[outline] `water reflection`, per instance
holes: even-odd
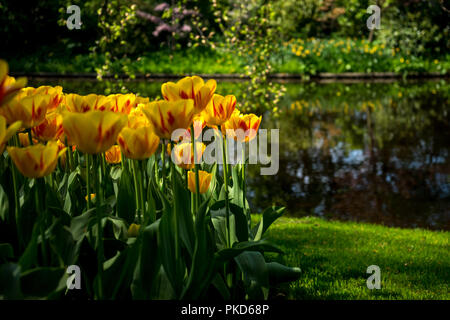
[[[407,83],[402,82],[367,84],[362,83],[348,84],[331,83],[327,84],[304,83],[286,84],[287,93],[277,112],[264,113],[262,128],[280,128],[280,166],[277,176],[260,176],[258,166],[249,167],[249,194],[252,207],[255,211],[272,204],[285,205],[291,215],[318,215],[333,219],[365,221],[403,227],[423,227],[433,229],[450,229],[450,166],[449,157],[450,145],[449,100],[450,84],[446,81]],[[30,85],[62,84],[66,92],[85,94],[93,92],[102,93],[105,86],[96,82],[79,82],[68,80],[52,82],[48,80],[30,80]],[[160,95],[160,82],[136,82],[129,85],[131,91],[155,98]],[[220,93],[225,94],[232,92],[238,97],[247,90],[244,83],[220,83]]]
[[[284,109],[276,120],[265,116],[264,128],[280,128],[280,170],[277,176],[271,177],[259,176],[256,170],[252,169],[251,184],[253,203],[263,206],[274,202],[283,203],[292,212],[299,215],[319,215],[332,218],[366,221],[402,227],[422,227],[448,230],[450,226],[450,165],[449,160],[450,136],[448,87],[446,83],[425,83],[403,86],[396,84],[380,84],[367,86],[362,84],[344,85],[321,85],[306,93],[301,89],[297,96],[293,88],[286,98]]]

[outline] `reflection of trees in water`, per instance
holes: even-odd
[[[450,183],[449,144],[448,99],[444,96],[423,92],[406,99],[394,99],[388,96],[372,103],[361,103],[359,108],[354,106],[351,112],[336,111],[331,108],[317,108],[296,113],[287,111],[276,120],[267,120],[263,127],[280,127],[280,170],[276,176],[262,177],[253,168],[251,186],[254,204],[261,207],[274,202],[288,206],[289,213],[326,215],[331,218],[352,219],[401,226],[415,226],[450,229]]]

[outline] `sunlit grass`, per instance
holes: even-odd
[[[450,299],[449,288],[450,273],[449,232],[439,232],[420,229],[402,229],[362,223],[327,221],[317,218],[281,218],[273,225],[267,237],[282,248],[285,252],[283,259],[288,266],[300,266],[302,273],[301,278],[287,287],[280,288],[281,294],[286,294],[289,299]],[[365,271],[369,265],[378,265],[381,270],[381,290],[369,290],[366,285],[366,281],[369,276]]]

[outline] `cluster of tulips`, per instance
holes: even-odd
[[[16,273],[21,286],[19,292],[0,292],[7,298],[36,297],[59,298],[73,294],[66,286],[72,279],[66,271],[68,265],[78,265],[81,269],[86,298],[111,299],[124,296],[138,299],[171,298],[201,298],[215,294],[223,298],[267,298],[269,285],[274,279],[291,280],[297,278],[299,270],[264,260],[264,251],[281,252],[262,237],[269,225],[283,213],[284,208],[272,207],[263,212],[261,220],[253,228],[245,188],[245,162],[233,166],[227,165],[226,134],[244,144],[255,137],[262,118],[252,114],[241,114],[236,107],[236,97],[216,94],[216,81],[194,76],[163,84],[161,89],[164,100],[153,101],[133,94],[90,95],[66,94],[60,86],[25,87],[26,79],[15,79],[9,76],[6,62],[0,60],[0,148],[2,153],[0,197],[2,203],[0,211],[0,264],[0,273]],[[205,126],[213,128],[222,146],[223,165],[220,173],[216,164],[210,165],[200,162],[206,146],[199,139]],[[47,290],[35,292],[39,281],[45,281]],[[246,133],[242,137],[232,133],[239,129]]]

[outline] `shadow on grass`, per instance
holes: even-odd
[[[299,280],[289,285],[284,284],[277,288],[275,296],[282,296],[293,299],[418,299],[424,298],[432,299],[448,297],[448,290],[450,262],[447,251],[442,244],[423,243],[420,235],[386,228],[382,230],[377,226],[364,225],[364,228],[352,227],[339,228],[340,223],[295,223],[276,226],[269,232],[268,237],[285,251],[286,255],[269,258],[293,266],[299,266],[302,270],[302,275]],[[366,273],[367,267],[373,264],[380,266],[381,272],[381,290],[369,290],[366,285],[367,278],[371,275]],[[410,251],[411,246],[414,250]]]

